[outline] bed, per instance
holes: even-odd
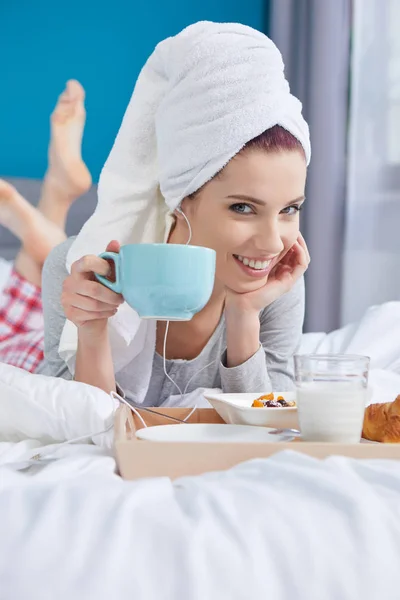
[[[225,472],[170,481],[166,478],[143,479],[132,483],[117,476],[112,446],[112,423],[117,401],[92,386],[27,373],[6,365],[0,365],[0,600],[77,600],[123,598],[178,600],[182,599],[272,600],[374,600],[397,597],[400,583],[400,461],[378,460],[359,461],[337,456],[321,461],[290,451],[280,453],[271,458],[251,460]],[[329,334],[306,334],[303,339],[302,351],[369,352],[372,358],[373,401],[385,401],[400,392],[400,339],[393,336],[393,322],[400,321],[400,302],[371,308],[356,324]],[[89,438],[73,445],[62,442],[85,435]],[[40,453],[47,459],[44,463],[28,462]]]

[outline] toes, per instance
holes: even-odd
[[[71,103],[59,102],[51,116],[51,119],[53,123],[61,124],[66,122],[70,118],[74,115],[74,107]]]
[[[0,196],[2,199],[9,200],[16,196],[18,193],[16,189],[10,184],[4,180],[0,178]]]
[[[67,93],[69,98],[75,101],[83,101],[85,97],[85,92],[83,87],[80,83],[80,82],[74,79],[70,79],[72,80],[68,80],[66,88]]]
[[[61,124],[66,122],[69,119],[79,114],[84,116],[85,113],[83,103],[85,92],[80,83],[76,80],[68,80],[65,89],[59,97],[55,108],[52,114],[51,119],[53,123]]]

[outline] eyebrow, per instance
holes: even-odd
[[[265,201],[264,201],[251,196],[239,194],[237,195],[228,195],[227,198],[233,199],[246,202],[251,202],[258,205],[263,206],[267,205]],[[305,196],[303,195],[293,200],[288,202],[285,206],[285,207],[290,206],[296,203],[305,201]]]

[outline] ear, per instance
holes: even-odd
[[[185,197],[174,211],[175,217],[181,221],[186,221],[186,217],[190,219],[193,215],[193,211],[195,207],[194,195]]]

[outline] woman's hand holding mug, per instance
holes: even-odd
[[[108,319],[116,314],[118,308],[123,302],[122,295],[112,291],[96,280],[94,273],[107,277],[112,276],[113,268],[108,261],[93,255],[87,255],[73,263],[70,274],[64,281],[61,301],[66,317],[78,327],[80,334],[88,335],[92,337],[101,334],[106,330]],[[119,253],[120,244],[115,240],[108,244],[106,251]]]

